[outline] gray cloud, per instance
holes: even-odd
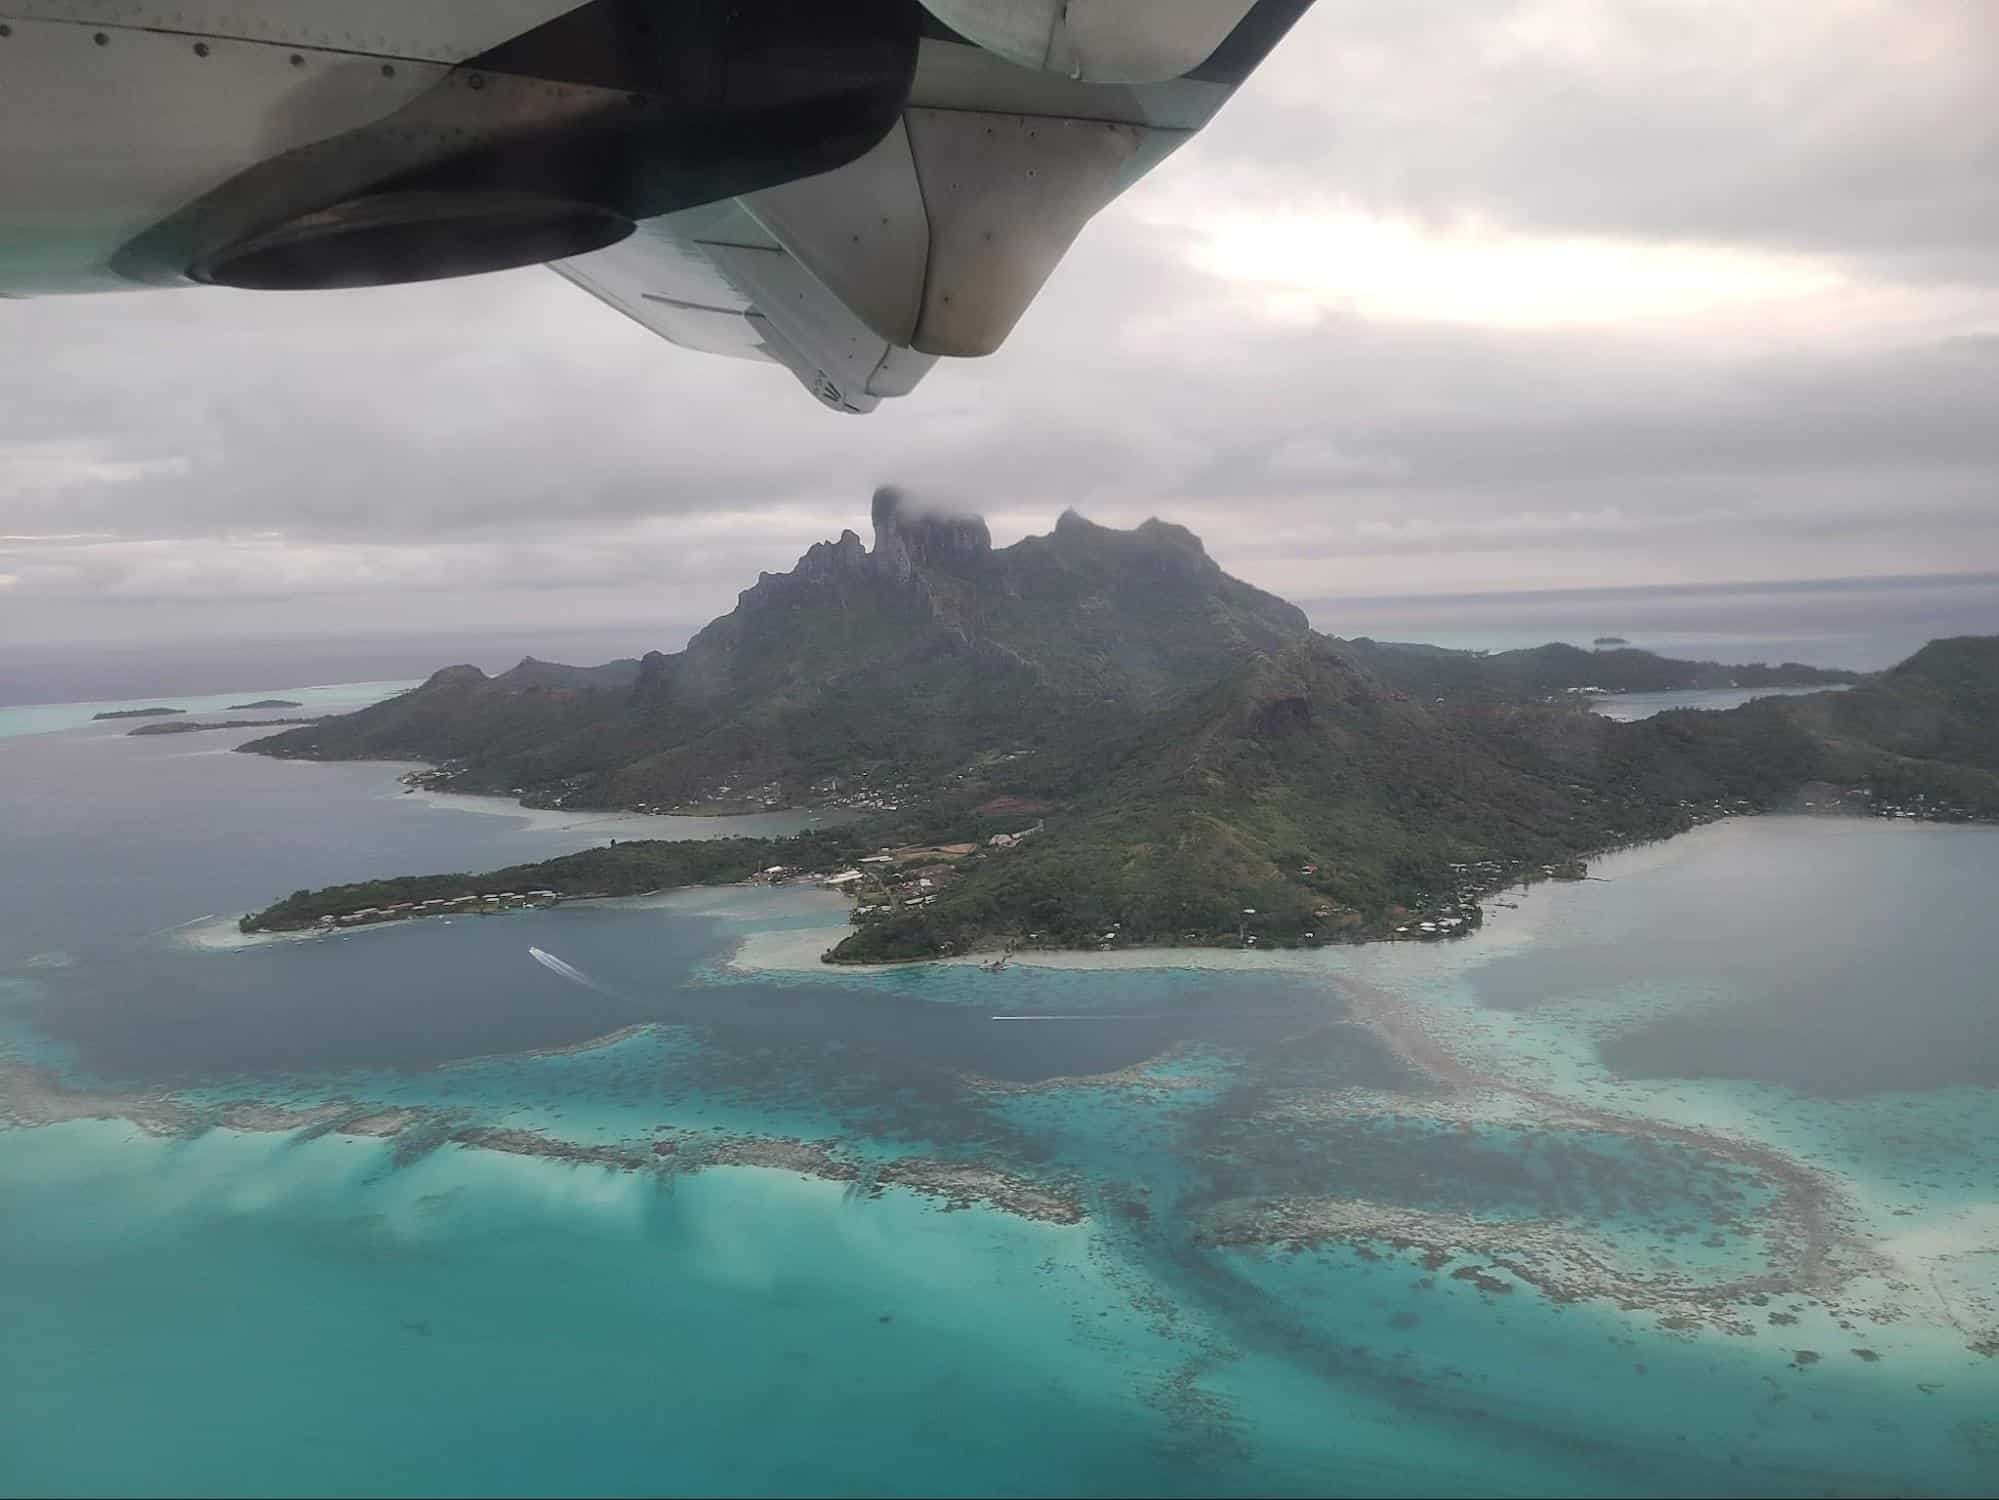
[[[1717,6],[1572,0],[1322,4],[1207,132],[1093,224],[999,355],[938,369],[916,395],[858,421],[822,411],[781,372],[672,349],[548,273],[530,271],[382,291],[257,296],[216,291],[0,304],[0,637],[16,639],[494,623],[700,620],[819,537],[866,524],[870,491],[885,479],[983,511],[1002,543],[1074,506],[1112,522],[1161,513],[1195,527],[1223,563],[1270,587],[1310,595],[1999,568],[1999,172],[1999,14],[1986,4]],[[1231,227],[1359,215],[1448,238],[1468,224],[1518,245],[1583,235],[1630,254],[1780,256],[1713,307],[1522,326],[1509,318],[1380,311],[1352,295],[1346,267],[1219,265],[1203,247]],[[1330,291],[1289,285],[1321,268]]]
[[[1567,4],[1530,0],[1346,0],[1317,8],[1304,26],[1309,45],[1281,49],[1206,144],[1273,194],[1320,193],[1443,221],[1480,213],[1505,223],[1571,232],[1801,249],[1879,259],[1899,276],[1916,270],[1992,283],[1999,230],[1999,11],[1984,0],[1828,0],[1764,0],[1753,6],[1662,0]]]

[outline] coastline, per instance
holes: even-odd
[[[1552,864],[1503,870],[1455,865],[1457,886],[1418,909],[1392,908],[1373,925],[1344,930],[1337,936],[1290,945],[1275,941],[1241,950],[1231,943],[1142,943],[1134,947],[1020,947],[998,929],[975,933],[962,953],[939,952],[891,959],[833,958],[832,953],[858,930],[851,925],[824,945],[822,962],[863,973],[937,962],[985,961],[1004,951],[1008,964],[1035,964],[1038,955],[1062,954],[1061,966],[1080,967],[1069,955],[1142,953],[1150,956],[1124,967],[1227,967],[1210,962],[1162,961],[1157,955],[1189,952],[1246,954],[1329,952],[1375,945],[1453,943],[1475,935],[1494,919],[1492,913],[1515,905],[1501,898],[1543,886],[1613,878],[1591,872],[1603,863],[1640,851],[1677,846],[1703,830],[1747,818],[1805,816],[1831,821],[1972,825],[1993,820],[1964,816],[1956,807],[1858,803],[1842,791],[1830,805],[1806,797],[1800,808],[1766,809],[1735,802],[1682,807],[1683,826],[1645,836],[1621,836]],[[519,832],[579,834],[591,840],[623,833],[671,845],[741,837],[781,841],[806,832],[814,822],[834,828],[855,818],[837,809],[750,814],[676,815],[530,808],[507,797],[452,792],[406,785],[400,797],[414,796],[425,810],[452,809],[512,818]],[[468,913],[366,908],[322,915],[318,920],[349,928]],[[577,891],[539,904],[635,898]],[[824,879],[826,866],[786,883],[809,887]],[[375,884],[442,878],[407,874],[374,878]],[[704,886],[664,886],[638,895],[647,898]],[[527,864],[554,864],[586,851],[571,850]],[[772,967],[798,968],[797,953],[787,951]],[[730,884],[764,884],[753,877]],[[402,765],[406,762],[384,761],[361,764]]]
[[[1007,967],[1065,970],[1115,971],[1172,969],[1239,972],[1330,972],[1324,957],[1363,944],[1355,943],[1311,949],[1249,949],[1214,947],[1136,947],[1106,952],[1094,949],[1014,949]],[[736,973],[808,973],[820,975],[876,975],[934,968],[980,968],[1001,951],[998,946],[961,954],[886,962],[826,962],[821,955],[854,928],[845,924],[750,934],[720,967]]]
[[[415,807],[506,817],[519,823],[521,832],[545,833],[554,832],[660,839],[668,841],[736,835],[778,836],[802,830],[806,826],[827,826],[844,820],[839,809],[803,808],[758,813],[648,814],[616,809],[563,808],[559,809],[529,807],[514,798],[502,795],[451,792],[418,786],[384,794]],[[370,761],[361,763],[406,769],[432,769],[426,762]],[[280,757],[300,764],[327,763],[294,757]],[[720,825],[733,825],[725,832],[713,831]]]

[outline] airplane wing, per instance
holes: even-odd
[[[1086,6],[931,0],[931,8],[989,41],[983,46],[933,17],[919,42],[909,98],[899,117],[867,153],[826,173],[742,195],[731,202],[648,220],[633,237],[605,250],[554,264],[557,271],[677,344],[782,363],[824,404],[848,412],[869,412],[885,397],[907,394],[940,356],[973,356],[997,349],[1088,219],[1205,124],[1300,11],[1296,5],[1126,3],[1100,5],[1123,29],[1098,21],[1093,66],[1111,79],[1089,77],[1075,47],[1046,44],[1074,30]],[[1212,23],[1174,52],[1140,13],[1148,6]],[[1110,44],[1121,37],[1150,49],[1135,60]],[[1022,32],[1020,12],[1040,12],[1041,32]]]
[[[0,296],[198,285],[277,290],[408,282],[542,262],[666,338],[693,349],[779,363],[831,408],[858,413],[911,390],[939,357],[977,356],[998,347],[1088,219],[1202,126],[1310,3],[1303,0],[654,0],[0,0]]]

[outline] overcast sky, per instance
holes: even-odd
[[[0,640],[157,639],[705,619],[817,538],[865,526],[870,490],[885,480],[983,511],[1001,542],[1047,527],[1066,505],[1113,524],[1159,514],[1191,525],[1232,572],[1298,597],[1999,570],[1999,5],[1992,1],[1322,0],[1205,132],[1093,223],[996,357],[940,365],[914,395],[860,419],[825,412],[781,369],[699,356],[664,343],[544,270],[369,292],[264,295],[207,289],[0,305]]]

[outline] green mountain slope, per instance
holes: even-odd
[[[1760,701],[1726,713],[1685,711],[1619,724],[1574,705],[1422,706],[1359,671],[1341,646],[1319,638],[1272,657],[1156,731],[1044,835],[988,861],[925,905],[867,920],[837,951],[842,959],[917,957],[972,946],[997,934],[1065,945],[1140,942],[1312,942],[1476,927],[1481,897],[1514,880],[1577,873],[1579,856],[1670,835],[1721,813],[1796,807],[1808,785],[1827,786],[1853,810],[1906,808],[1914,815],[1999,818],[1999,775],[1984,768],[1999,746],[1999,638],[1946,643],[1849,692]],[[1938,759],[1914,759],[1912,743],[1937,751]]]
[[[1729,665],[1711,661],[1670,658],[1635,648],[1587,650],[1563,643],[1499,652],[1453,650],[1434,646],[1359,638],[1344,642],[1356,659],[1389,684],[1418,697],[1459,702],[1528,701],[1593,686],[1607,692],[1662,692],[1701,689],[1834,686],[1858,682],[1862,674],[1795,663]]]
[[[1829,739],[1900,757],[1974,767],[1999,772],[1999,637],[1960,637],[1934,641],[1869,684],[1867,690],[1815,701],[1809,722]]]

